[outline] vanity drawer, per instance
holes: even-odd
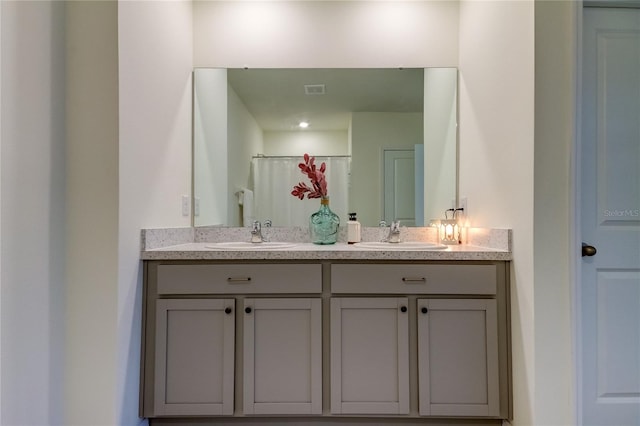
[[[322,273],[320,264],[222,264],[216,265],[208,264],[172,265],[158,265],[158,294],[220,294],[303,293],[322,293]]]
[[[483,265],[472,265],[454,264],[450,265],[436,264],[419,265],[415,264],[332,264],[331,269],[331,293],[368,293],[391,294],[464,294],[495,295],[497,288],[497,266],[493,264]]]

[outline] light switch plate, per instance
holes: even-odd
[[[461,218],[467,218],[469,215],[468,205],[467,198],[465,197],[461,197],[460,199],[458,208],[460,208],[464,209],[462,213]]]

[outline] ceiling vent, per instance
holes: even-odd
[[[311,84],[307,85],[304,85],[305,93],[307,95],[324,95],[325,93],[325,85],[323,84]]]

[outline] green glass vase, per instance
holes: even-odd
[[[329,207],[329,198],[321,198],[321,202],[320,209],[311,215],[310,220],[310,226],[311,240],[313,244],[325,245],[334,244],[337,242],[340,220],[338,215],[333,212]]]

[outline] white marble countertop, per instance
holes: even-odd
[[[512,260],[512,253],[508,250],[504,250],[463,244],[450,246],[442,250],[376,250],[366,249],[340,242],[333,245],[316,245],[309,243],[299,243],[292,247],[283,249],[229,250],[222,250],[206,247],[211,243],[193,242],[145,250],[141,251],[141,259],[146,260],[450,260],[454,261],[467,260],[479,261]]]

